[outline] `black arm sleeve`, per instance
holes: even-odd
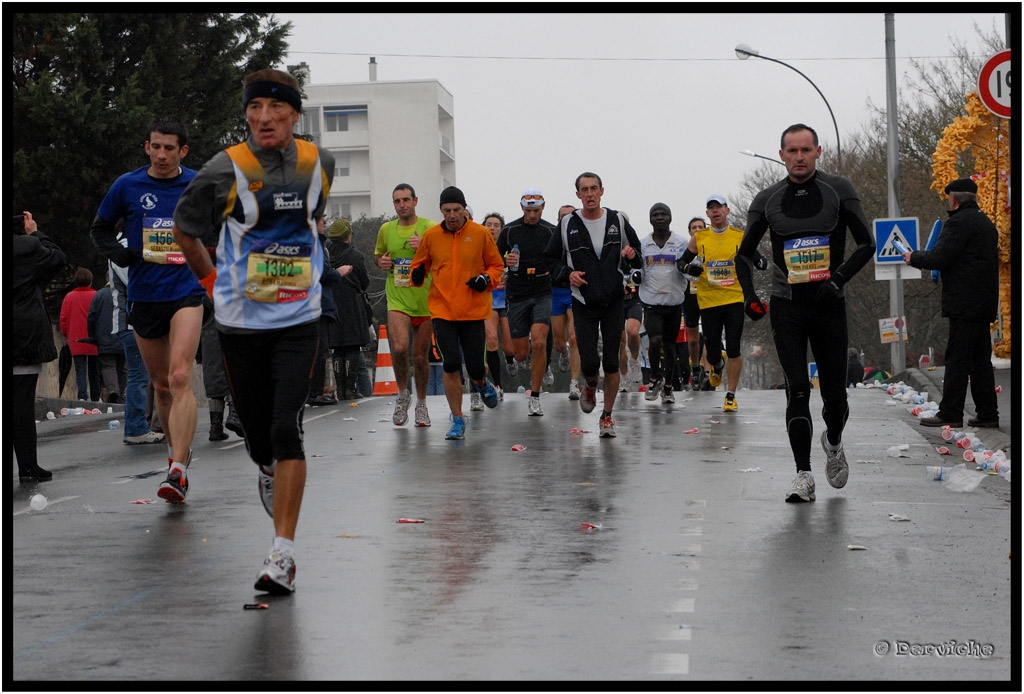
[[[116,265],[123,267],[128,267],[138,261],[137,253],[133,253],[118,241],[115,224],[104,219],[97,214],[90,226],[89,233],[94,244],[101,254]]]
[[[756,294],[753,279],[753,259],[759,243],[768,229],[767,221],[761,210],[752,207],[748,210],[747,227],[736,255],[736,273],[745,297],[750,297]]]

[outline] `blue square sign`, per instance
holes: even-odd
[[[916,251],[919,247],[918,240],[919,226],[917,217],[911,218],[900,218],[878,219],[873,220],[873,227],[876,247],[875,254],[875,261],[879,264],[903,263],[902,254],[897,248],[896,243],[902,244],[908,251]]]

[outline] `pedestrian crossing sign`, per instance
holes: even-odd
[[[921,275],[920,269],[905,265],[901,253],[897,248],[897,243],[910,251],[920,250],[918,218],[914,217],[878,219],[873,220],[873,228],[875,243],[875,277],[879,280],[897,279],[897,271],[900,279],[920,279]]]
[[[877,263],[903,263],[902,254],[898,251],[894,242],[898,242],[911,251],[918,250],[918,218],[905,218],[875,219],[873,222],[876,247],[876,254],[875,259]]]

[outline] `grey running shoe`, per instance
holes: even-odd
[[[568,371],[570,367],[570,348],[568,345],[559,353],[558,362],[559,371],[564,373]]]
[[[479,392],[471,392],[471,400],[470,407],[471,411],[484,411],[484,406],[482,398]]]
[[[415,426],[420,427],[427,427],[431,426],[431,421],[429,415],[427,406],[425,402],[419,402],[415,408],[414,416]]]
[[[165,481],[160,484],[157,495],[168,503],[175,504],[183,504],[189,489],[189,484],[187,476],[177,469],[173,469],[169,472]]]
[[[581,412],[588,413],[592,411],[596,405],[596,386],[591,386],[585,383],[582,389],[580,401]]]
[[[835,488],[843,488],[846,484],[848,479],[849,469],[841,442],[838,450],[833,451],[827,441],[827,431],[823,431],[821,437],[821,444],[827,458],[826,467],[826,478],[830,485]]]
[[[675,400],[672,387],[667,385],[665,385],[662,390],[662,404],[674,404]]]
[[[656,380],[652,380],[648,385],[645,394],[645,399],[648,401],[653,401],[658,398],[665,383],[665,377],[661,377]]]
[[[296,570],[294,560],[291,556],[283,555],[273,550],[264,563],[254,587],[258,590],[281,595],[291,595],[295,589],[294,583]]]
[[[554,383],[554,376],[549,365],[543,376],[542,380],[542,384],[550,386]]]
[[[543,412],[541,406],[539,396],[531,396],[528,401],[528,416],[543,416]]]
[[[509,375],[513,377],[517,375],[518,371],[518,362],[514,359],[506,362],[506,370]]]
[[[813,477],[810,473],[804,472],[800,472],[793,481],[785,500],[790,503],[809,502],[815,500],[815,487]]]
[[[403,399],[400,394],[396,399],[396,405],[393,417],[393,423],[397,426],[402,426],[408,422],[408,410],[411,400],[411,395],[406,395]]]
[[[261,501],[264,508],[268,515],[273,519],[274,472],[267,472],[261,464],[258,468],[258,489]]]
[[[571,400],[580,400],[581,394],[580,387],[578,381],[574,380],[570,381],[568,397]]]

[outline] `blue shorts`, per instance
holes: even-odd
[[[572,296],[570,288],[552,287],[552,297],[551,316],[557,316],[566,315],[568,311],[572,310]]]

